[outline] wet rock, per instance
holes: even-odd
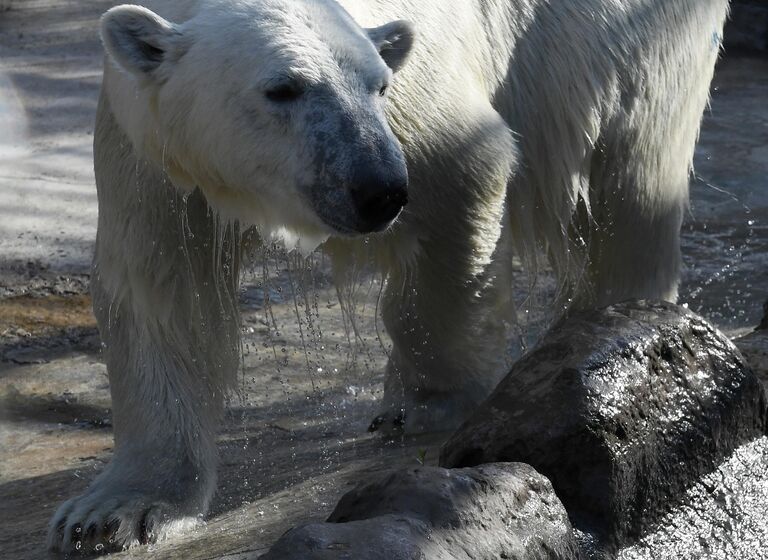
[[[731,7],[731,13],[724,32],[726,52],[731,49],[762,53],[768,53],[768,4],[763,0],[733,0]]]
[[[768,463],[768,438],[762,437],[738,448],[731,457],[710,474],[704,477],[687,491],[683,499],[661,518],[656,528],[634,545],[622,551],[618,556],[618,560],[655,560],[664,559],[687,560],[764,560],[768,555],[768,518],[765,514],[765,505],[768,501],[768,473],[765,467]]]
[[[738,338],[733,341],[739,349],[747,362],[768,391],[768,329],[759,328],[753,332]]]
[[[340,501],[326,523],[313,523],[297,527],[284,535],[261,560],[320,559],[412,560],[470,560],[486,558],[545,559],[577,559],[579,552],[567,515],[548,480],[526,464],[500,463],[465,469],[450,470],[433,467],[422,467],[398,471],[349,492]]]
[[[762,319],[760,323],[755,330],[768,330],[768,301],[763,304],[763,315]]]
[[[50,360],[37,348],[21,347],[17,347],[4,352],[0,352],[0,359],[3,361],[9,361],[19,365],[32,364],[42,364],[49,363]]]
[[[598,548],[609,552],[640,537],[700,476],[711,471],[739,445],[766,432],[766,402],[762,387],[733,344],[704,320],[682,308],[668,303],[630,302],[574,315],[554,327],[534,350],[517,363],[481,408],[452,436],[442,449],[441,466],[460,467],[495,461],[523,461],[551,479],[575,526],[596,542]]]

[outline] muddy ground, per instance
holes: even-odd
[[[101,0],[4,0],[0,10],[0,527],[0,558],[44,558],[45,524],[59,502],[83,489],[111,457],[112,443],[108,383],[87,292],[88,266],[95,236],[96,202],[91,160],[92,124],[100,79],[101,55],[95,32],[97,16],[113,3]],[[380,284],[372,277],[359,284],[361,303],[355,311],[358,336],[348,336],[350,326],[327,279],[327,264],[317,256],[310,271],[298,270],[280,257],[270,256],[245,275],[241,299],[245,347],[240,390],[233,396],[220,441],[222,460],[219,489],[206,527],[177,540],[124,553],[117,557],[188,558],[250,558],[265,550],[284,530],[302,521],[324,518],[345,488],[377,471],[423,462],[435,464],[441,436],[385,440],[365,432],[380,396],[387,341],[379,341],[375,307]],[[696,158],[696,178],[692,185],[692,209],[685,223],[683,240],[686,268],[680,299],[733,335],[758,323],[768,291],[768,60],[728,56],[720,63]]]

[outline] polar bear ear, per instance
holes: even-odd
[[[100,33],[106,52],[122,69],[142,79],[161,79],[159,70],[168,63],[175,61],[183,54],[183,37],[177,25],[166,20],[144,7],[132,5],[121,5],[110,9],[102,16]]]
[[[395,72],[403,66],[407,59],[413,45],[415,36],[415,31],[412,25],[406,21],[401,20],[391,22],[379,27],[366,30],[369,37],[376,47],[385,63]]]

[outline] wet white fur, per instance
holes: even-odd
[[[407,429],[449,427],[489,392],[504,365],[502,320],[509,311],[509,265],[511,246],[535,269],[537,255],[545,251],[559,276],[562,300],[578,307],[599,306],[634,296],[675,300],[680,267],[679,230],[686,204],[692,155],[727,12],[727,0],[344,0],[342,4],[362,27],[374,27],[399,18],[414,21],[418,39],[407,63],[395,76],[387,105],[387,118],[406,155],[410,179],[410,202],[394,229],[369,243],[389,279],[383,305],[384,321],[395,345],[388,371],[384,412],[392,416],[405,407]],[[216,426],[238,363],[238,331],[235,298],[242,231],[231,217],[258,224],[264,233],[290,230],[308,246],[332,233],[294,192],[295,179],[311,172],[299,148],[272,134],[250,136],[246,123],[230,117],[229,107],[259,93],[248,81],[258,72],[275,72],[288,58],[260,51],[259,34],[280,39],[292,55],[317,63],[299,70],[338,87],[344,81],[328,52],[342,48],[364,52],[363,34],[336,37],[332,50],[304,25],[269,25],[263,15],[302,9],[292,0],[159,0],[146,5],[178,27],[180,59],[160,72],[166,87],[149,86],[108,58],[95,138],[100,214],[93,283],[96,312],[105,342],[113,398],[116,451],[112,462],[85,494],[64,504],[52,522],[50,546],[64,550],[72,546],[68,535],[76,525],[119,520],[118,546],[136,544],[141,533],[138,520],[149,511],[151,539],[203,516],[215,488]],[[340,267],[362,253],[360,241],[332,239],[326,246]],[[316,0],[319,27],[346,16],[328,0]],[[198,195],[184,199],[181,191],[198,184],[222,217],[209,213]],[[260,153],[275,165],[264,165],[249,169],[249,153]]]

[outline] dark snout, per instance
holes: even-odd
[[[384,172],[367,169],[363,169],[356,173],[354,185],[351,189],[351,197],[358,216],[358,228],[361,233],[369,233],[385,230],[397,216],[408,201],[408,178],[405,169],[394,172]]]

